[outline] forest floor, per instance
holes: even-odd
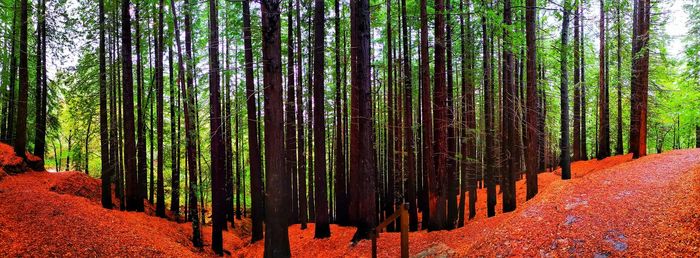
[[[450,256],[599,256],[700,256],[700,149],[673,151],[632,161],[630,155],[612,157],[601,161],[596,160],[577,162],[572,165],[574,179],[562,182],[555,173],[541,173],[539,177],[540,193],[530,201],[524,201],[524,179],[518,182],[518,210],[486,219],[483,188],[479,191],[478,216],[461,228],[450,231],[427,232],[423,231],[410,233],[410,254],[417,257]],[[214,256],[207,245],[201,250],[190,247],[191,225],[154,217],[150,213],[126,212],[103,209],[99,203],[99,180],[90,178],[79,172],[50,173],[33,172],[4,176],[0,165],[0,257],[31,256],[140,256],[191,257]],[[370,257],[370,241],[363,241],[354,246],[349,243],[355,228],[331,225],[332,236],[327,239],[313,240],[314,225],[309,223],[309,228],[301,231],[298,224],[289,228],[290,243],[294,257]],[[262,257],[264,242],[249,244],[249,221],[236,223],[236,230],[224,232],[224,246],[235,257]],[[382,233],[378,241],[379,257],[399,257],[399,233]],[[210,243],[211,229],[204,226],[203,233],[205,243]],[[0,144],[0,161],[6,145]]]

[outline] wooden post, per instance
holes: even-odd
[[[400,210],[401,213],[400,217],[401,237],[401,257],[404,258],[408,258],[409,256],[409,249],[408,234],[409,228],[408,203],[404,203],[403,205],[402,203]]]
[[[372,257],[375,258],[377,257],[377,238],[382,229],[386,227],[390,223],[394,221],[398,218],[400,219],[401,235],[401,258],[409,258],[409,247],[408,236],[409,226],[408,203],[404,203],[400,205],[400,209],[389,217],[375,228],[371,234],[372,247]]]
[[[377,238],[378,232],[375,228],[374,232],[372,232],[372,238],[371,236],[372,242],[372,258],[376,258],[377,256]]]

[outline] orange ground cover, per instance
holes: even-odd
[[[573,180],[561,181],[556,172],[539,174],[539,195],[525,203],[525,180],[517,181],[518,210],[502,215],[499,194],[496,217],[486,218],[485,189],[478,189],[477,217],[467,222],[465,227],[449,231],[430,232],[422,231],[409,233],[411,256],[431,257],[438,256],[458,257],[471,256],[619,256],[662,255],[698,257],[700,251],[700,150],[683,150],[654,155],[630,162],[630,155],[613,157],[600,161],[593,160],[572,163]],[[211,242],[211,228],[204,225],[202,233],[206,246],[201,250],[190,247],[191,225],[150,216],[152,207],[147,205],[147,213],[129,212],[103,209],[99,204],[100,182],[79,172],[55,173],[29,172],[22,174],[7,176],[0,181],[0,257],[24,255],[41,256],[128,256],[151,257],[191,257],[214,256],[207,244]],[[354,246],[349,243],[355,228],[331,225],[331,238],[313,240],[314,224],[310,223],[308,229],[301,230],[299,225],[289,226],[290,245],[294,257],[369,257],[371,242],[363,241]],[[249,243],[250,221],[245,219],[235,223],[235,229],[224,232],[224,246],[232,257],[262,257],[264,242]],[[398,257],[399,233],[381,233],[378,243],[379,257]]]

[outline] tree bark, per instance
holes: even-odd
[[[514,69],[515,63],[512,51],[512,40],[510,34],[510,27],[512,23],[511,0],[504,0],[504,23],[506,26],[503,30],[504,39],[503,44],[503,76],[502,109],[503,123],[501,128],[502,140],[501,146],[504,157],[506,157],[504,170],[502,170],[501,187],[503,194],[503,212],[509,212],[515,210],[516,206],[516,178],[519,168],[517,165],[518,151],[517,140],[518,142],[517,131],[518,124],[516,120],[517,94],[514,78]]]
[[[598,147],[596,153],[597,160],[601,160],[610,156],[609,115],[609,97],[608,86],[606,82],[606,78],[607,76],[605,67],[606,47],[605,39],[606,31],[605,18],[604,1],[600,0],[600,23],[599,28],[600,34],[599,69],[600,69],[599,76],[599,89],[598,112]]]
[[[341,38],[340,23],[341,17],[339,0],[334,0],[335,14],[335,46],[336,50],[335,57],[335,82],[336,86],[335,107],[335,119],[336,123],[335,147],[334,153],[335,157],[335,181],[334,188],[335,192],[336,218],[336,223],[340,225],[349,225],[349,218],[347,186],[346,160],[345,141],[346,137],[344,128],[345,128],[343,113],[346,103],[342,101],[345,99],[345,94],[341,95],[341,83],[344,88],[344,84],[341,80],[341,64],[340,57],[341,47],[340,42]]]
[[[314,124],[313,128],[314,134],[314,148],[315,204],[316,223],[314,238],[326,238],[330,237],[330,233],[328,213],[328,203],[326,179],[326,169],[325,104],[324,74],[325,58],[324,52],[325,48],[325,17],[325,4],[324,0],[316,0],[314,12],[314,81],[313,90],[314,110],[313,114]]]
[[[537,70],[537,40],[536,36],[537,4],[536,0],[527,0],[526,5],[526,24],[527,58],[526,76],[527,92],[527,124],[529,125],[527,128],[527,161],[526,165],[527,173],[526,179],[527,187],[526,199],[528,200],[534,197],[538,192],[538,176],[539,168],[538,161],[539,157],[536,154],[540,148],[538,124],[541,114],[538,109]]]
[[[358,228],[351,240],[355,243],[362,239],[369,239],[372,231],[377,224],[376,210],[377,206],[375,198],[376,190],[376,168],[374,146],[374,133],[372,111],[372,97],[370,64],[370,13],[368,0],[351,1],[351,23],[352,102],[352,106],[351,155],[351,166],[350,177],[351,189],[355,189],[351,193],[351,218]]]
[[[648,0],[639,0],[635,2],[633,48],[632,52],[633,60],[632,64],[631,111],[630,134],[630,150],[633,154],[633,158],[637,158],[646,156],[647,112],[649,73],[649,54],[648,47],[649,35],[651,2]]]
[[[561,106],[561,139],[560,143],[561,155],[561,164],[562,169],[561,176],[563,180],[571,179],[570,153],[569,150],[569,112],[568,89],[568,66],[567,62],[568,52],[568,31],[570,11],[568,5],[569,5],[568,0],[564,0],[563,8],[563,17],[561,37],[561,54],[560,58],[561,80],[560,90]]]
[[[489,36],[487,32],[487,14],[484,12],[481,17],[483,61],[484,91],[484,117],[485,143],[484,147],[486,168],[484,181],[487,189],[487,217],[495,216],[496,195],[495,182],[496,165],[495,160],[496,156],[495,147],[495,136],[494,113],[492,75],[492,61],[489,47],[490,45]]]
[[[258,137],[258,120],[255,93],[253,67],[252,36],[250,22],[250,0],[243,0],[243,25],[245,65],[245,71],[246,97],[248,120],[248,135],[249,145],[251,200],[252,223],[251,242],[255,242],[263,239],[264,201],[262,175],[262,165],[260,147]]]
[[[288,233],[288,217],[284,215],[289,211],[291,199],[290,179],[286,174],[284,152],[280,146],[284,146],[284,121],[283,112],[280,27],[280,0],[263,0],[261,4],[262,14],[262,33],[263,75],[265,99],[264,103],[265,115],[265,159],[267,171],[266,180],[268,191],[265,195],[265,213],[266,217],[264,257],[290,257],[290,252]]]

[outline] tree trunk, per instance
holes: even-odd
[[[255,90],[253,68],[252,36],[250,22],[250,4],[249,0],[243,0],[243,27],[245,55],[245,76],[248,122],[249,157],[250,161],[250,166],[252,222],[251,242],[255,242],[263,239],[264,200],[262,176],[261,154],[258,136],[258,120],[255,95]]]
[[[573,24],[574,35],[573,36],[573,63],[574,67],[573,80],[574,86],[573,109],[573,131],[572,138],[573,136],[572,152],[573,154],[572,161],[576,161],[580,160],[581,153],[581,138],[580,134],[581,126],[580,114],[581,112],[580,93],[581,89],[580,76],[580,59],[579,57],[580,53],[579,49],[580,41],[580,28],[579,6],[578,1],[576,1],[573,12],[574,19]]]
[[[189,218],[192,222],[193,233],[192,240],[194,247],[203,247],[203,242],[201,236],[201,231],[199,213],[199,208],[197,204],[198,194],[197,150],[196,146],[195,115],[195,107],[194,96],[195,92],[193,84],[193,79],[194,73],[191,44],[191,7],[188,0],[184,0],[185,16],[185,43],[186,61],[183,61],[177,20],[176,10],[174,1],[171,1],[171,9],[173,13],[176,43],[178,48],[178,54],[181,85],[181,91],[185,92],[185,100],[184,104],[185,120],[186,146],[188,178],[188,210]],[[183,63],[186,63],[187,68],[183,67]],[[182,82],[184,78],[185,82]]]
[[[526,70],[527,76],[527,125],[527,140],[528,138],[527,149],[528,154],[526,166],[527,170],[527,190],[526,199],[528,200],[534,197],[538,192],[538,173],[540,170],[538,163],[539,156],[535,154],[540,150],[539,129],[537,125],[541,115],[538,109],[537,74],[537,40],[536,35],[537,9],[537,4],[536,0],[527,0],[526,5],[526,24],[527,58],[527,66]]]
[[[504,38],[503,47],[503,78],[502,109],[503,123],[501,126],[502,141],[501,146],[504,157],[510,157],[505,160],[505,167],[502,171],[501,185],[503,202],[503,212],[509,212],[515,210],[516,206],[516,176],[519,170],[516,159],[518,151],[517,140],[517,129],[518,125],[516,120],[517,94],[514,78],[514,69],[515,63],[512,51],[512,40],[510,34],[509,28],[512,24],[511,0],[504,0],[504,22],[507,26],[503,31]]]
[[[561,91],[561,140],[560,144],[561,154],[561,164],[562,169],[561,176],[563,180],[571,179],[570,153],[569,150],[569,112],[568,89],[568,66],[567,62],[568,52],[568,31],[570,11],[568,8],[568,0],[564,0],[563,8],[563,19],[561,37],[561,52],[560,56],[561,78],[560,93]]]
[[[649,0],[639,0],[635,2],[633,44],[632,54],[633,58],[632,66],[631,109],[630,138],[630,148],[634,158],[646,156],[647,108],[648,96],[648,87],[649,81],[648,77],[649,71],[649,52],[647,48],[649,38],[650,14],[651,4]]]
[[[339,0],[334,0],[335,14],[335,46],[336,50],[335,57],[335,85],[336,83],[335,110],[336,131],[335,140],[335,181],[334,188],[335,192],[336,218],[336,223],[340,225],[349,225],[349,218],[347,186],[347,181],[345,147],[345,136],[343,112],[346,104],[343,100],[345,99],[345,95],[341,95],[341,84],[345,85],[341,81],[341,68],[340,57],[341,47],[340,42],[341,38],[340,23],[341,17]]]
[[[144,211],[143,203],[138,182],[138,175],[136,169],[136,155],[134,119],[132,63],[130,12],[130,1],[126,0],[122,2],[121,27],[122,45],[121,60],[122,58],[123,110],[124,159],[126,178],[126,209],[129,211]]]
[[[375,197],[376,191],[376,169],[374,145],[374,133],[372,111],[372,98],[370,66],[370,39],[371,33],[369,4],[368,0],[351,1],[351,30],[352,92],[352,113],[351,148],[351,169],[350,173],[351,197],[351,218],[358,228],[351,241],[356,242],[363,239],[369,239],[372,231],[377,224],[376,210],[377,206]]]
[[[446,47],[447,91],[446,101],[447,111],[447,153],[446,182],[447,214],[446,229],[454,229],[456,225],[458,216],[457,207],[457,190],[459,179],[457,176],[456,151],[457,146],[455,128],[456,121],[455,116],[454,87],[453,64],[452,31],[452,21],[451,17],[452,7],[449,0],[446,3],[446,11],[445,15],[446,25],[446,39],[445,43]]]
[[[598,120],[598,147],[596,152],[597,159],[600,160],[610,156],[609,131],[609,93],[605,78],[607,77],[605,66],[605,56],[606,50],[605,35],[606,33],[604,4],[603,0],[600,0],[600,25],[599,27],[600,35],[599,67],[600,71],[599,80]]]
[[[226,211],[225,200],[226,194],[225,179],[225,155],[224,138],[222,132],[222,123],[220,93],[219,45],[218,18],[218,5],[217,1],[209,0],[209,43],[208,47],[209,51],[209,70],[210,112],[211,154],[211,173],[212,195],[212,249],[219,255],[223,255],[223,244],[222,231],[223,227],[226,223]]]
[[[325,238],[330,237],[330,233],[328,213],[328,205],[326,191],[326,157],[325,116],[324,75],[325,57],[324,53],[325,47],[325,32],[324,28],[325,24],[325,5],[324,0],[316,0],[314,12],[314,82],[313,88],[314,108],[313,116],[314,122],[313,130],[314,132],[314,149],[315,203],[316,225],[314,238]]]
[[[483,13],[481,18],[482,34],[483,65],[484,87],[484,115],[485,145],[485,157],[484,157],[486,168],[484,181],[487,189],[487,217],[495,216],[496,195],[495,182],[496,165],[495,160],[496,156],[495,143],[495,136],[494,113],[492,75],[492,60],[491,60],[489,36],[487,32],[487,20],[486,13]]]
[[[265,118],[265,159],[267,172],[266,181],[269,190],[265,195],[265,213],[266,217],[264,257],[290,257],[290,251],[288,235],[288,217],[284,215],[289,211],[291,199],[289,195],[291,191],[290,187],[291,183],[290,178],[286,175],[284,151],[280,146],[284,146],[284,121],[283,112],[280,27],[280,0],[263,0],[261,4],[262,8],[262,32],[263,74],[265,101],[264,100]]]
[[[17,117],[15,126],[15,130],[16,135],[14,145],[14,150],[16,155],[26,160],[26,148],[27,134],[26,130],[27,126],[27,104],[29,83],[28,62],[28,45],[27,41],[28,35],[28,5],[27,0],[21,0],[20,3],[21,8],[20,21],[20,32],[19,49],[20,53],[19,58],[19,92],[17,106]]]
[[[404,166],[408,177],[405,185],[406,197],[409,204],[409,229],[412,231],[418,231],[418,220],[416,198],[416,163],[414,150],[415,146],[413,132],[413,119],[412,96],[413,92],[412,87],[412,75],[409,42],[409,37],[407,21],[406,6],[406,0],[401,0],[402,32],[403,58],[403,67],[404,97],[403,101],[404,127],[404,141],[406,153],[405,165]]]
[[[36,108],[35,127],[35,140],[34,155],[40,158],[39,164],[36,164],[35,169],[44,170],[44,161],[46,129],[46,112],[47,106],[46,101],[47,97],[45,96],[47,91],[46,76],[46,31],[46,0],[39,0],[37,20],[37,49],[36,84],[36,100],[35,104]]]
[[[287,74],[288,78],[287,89],[287,100],[285,103],[285,132],[286,148],[285,157],[289,174],[292,179],[292,211],[289,220],[289,224],[293,224],[298,223],[299,219],[298,180],[299,177],[297,167],[297,151],[296,142],[295,97],[294,54],[294,22],[292,16],[292,11],[287,12],[288,23],[287,44]],[[292,0],[289,3],[289,10],[292,10]]]
[[[112,191],[111,186],[112,166],[109,156],[109,143],[107,105],[107,87],[105,51],[106,51],[105,36],[105,19],[104,0],[99,0],[99,48],[98,52],[99,66],[99,77],[100,89],[99,93],[100,103],[100,147],[101,169],[101,201],[103,208],[112,209]],[[59,169],[57,163],[57,171]],[[55,147],[54,149],[54,156],[55,154]]]
[[[420,35],[420,65],[421,69],[420,73],[422,92],[421,108],[422,118],[423,164],[423,170],[424,178],[434,176],[435,173],[433,147],[432,109],[430,85],[430,64],[428,50],[428,25],[427,0],[421,0],[420,20],[421,24]],[[431,193],[433,190],[426,180],[424,187],[424,197],[426,204],[431,203],[434,205],[426,205],[422,212],[424,225],[427,227],[431,220],[433,206],[437,204],[437,200],[431,201],[433,197]]]
[[[623,155],[623,140],[622,107],[622,90],[621,61],[621,32],[622,28],[621,13],[621,1],[619,0],[617,2],[617,12],[616,16],[617,20],[617,44],[616,48],[617,52],[617,111],[617,124],[616,147],[616,155]]]
[[[587,110],[586,91],[585,76],[585,60],[584,35],[585,37],[584,25],[585,19],[583,11],[584,8],[579,8],[580,30],[581,33],[580,38],[580,47],[580,56],[580,106],[581,110],[580,114],[581,116],[580,143],[581,141],[580,148],[581,148],[580,155],[581,160],[588,160],[587,145],[587,128],[586,124]],[[579,62],[577,59],[576,62]]]
[[[302,55],[301,20],[300,15],[301,11],[300,6],[300,0],[296,0],[296,16],[297,28],[296,35],[298,44],[297,45],[297,75],[299,78],[296,90],[296,100],[298,109],[297,116],[297,134],[298,148],[297,146],[299,185],[298,190],[299,212],[299,218],[301,225],[301,229],[307,229],[308,209],[307,189],[306,184],[307,180],[306,167],[304,129],[304,108],[302,96],[303,87],[302,72],[303,63],[302,62]]]

